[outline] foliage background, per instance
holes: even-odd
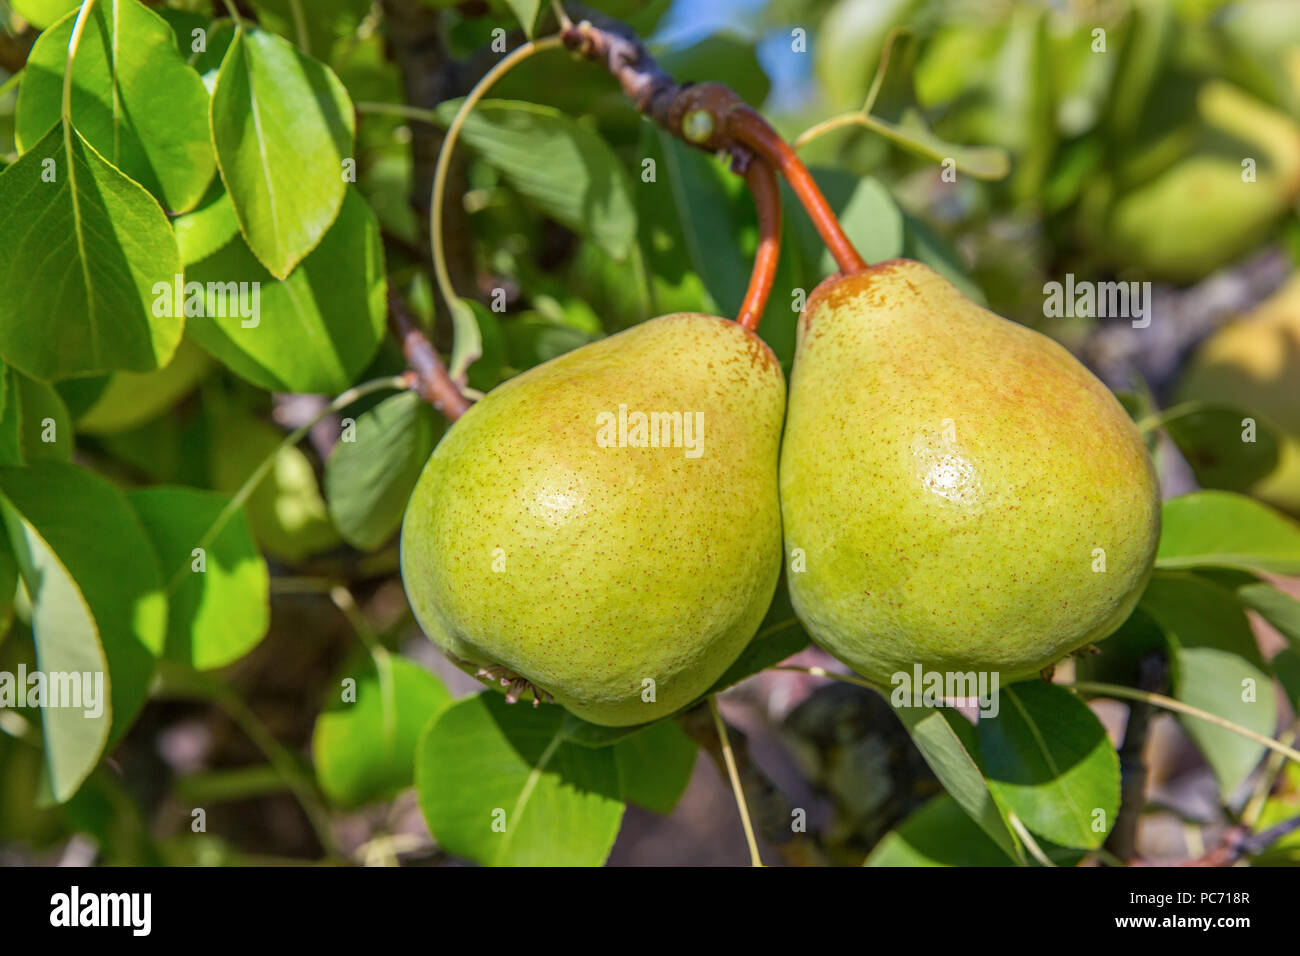
[[[238,39],[220,3],[122,1],[120,91],[132,118],[124,141],[103,124],[110,86],[99,19],[83,37],[71,114],[103,206],[100,225],[134,222],[126,258],[201,281],[261,280],[264,335],[243,337],[234,322],[192,317],[183,328],[143,317],[105,353],[87,346],[92,304],[39,263],[70,229],[55,204],[17,189],[28,163],[78,142],[58,120],[71,1],[0,0],[0,274],[0,276],[4,541],[0,577],[8,601],[0,670],[76,656],[92,633],[112,677],[114,720],[97,738],[17,709],[0,716],[0,859],[5,862],[222,863],[271,861],[741,863],[745,846],[707,725],[664,723],[612,744],[553,710],[510,710],[440,658],[414,625],[397,574],[395,531],[409,489],[445,424],[413,395],[371,394],[280,447],[348,386],[404,370],[400,348],[386,332],[386,287],[408,301],[444,355],[453,352],[453,326],[429,274],[428,201],[442,124],[491,63],[493,30],[552,29],[536,2],[249,0],[238,8],[258,28]],[[1300,16],[1292,3],[1129,0],[1101,3],[751,0],[717,3],[616,0],[594,6],[633,25],[675,78],[727,82],[789,137],[865,103],[892,28],[907,25],[871,109],[910,149],[859,125],[831,131],[800,150],[867,260],[914,256],[945,272],[975,299],[1072,347],[1148,422],[1169,498],[1211,488],[1170,507],[1160,575],[1134,617],[1078,675],[1138,687],[1153,649],[1175,696],[1271,736],[1293,724],[1300,687],[1300,590],[1300,531],[1271,507],[1300,514],[1300,294],[1286,284],[1300,246]],[[1025,726],[1005,719],[972,729],[914,714],[909,729],[870,691],[768,669],[726,695],[768,862],[1030,863],[1008,817],[1024,822],[1053,862],[1078,862],[1104,838],[1063,805],[1118,809],[1125,727],[1149,740],[1149,793],[1123,800],[1145,823],[1132,852],[1155,859],[1195,856],[1235,824],[1260,829],[1300,813],[1300,779],[1243,738],[1110,700],[1086,707],[1060,688],[1024,687]],[[482,343],[467,380],[479,392],[553,356],[667,311],[734,313],[744,292],[757,231],[742,181],[644,122],[603,72],[553,51],[528,60],[496,86],[465,127],[445,211],[449,269]],[[788,369],[794,352],[792,300],[834,269],[788,191],[782,265],[761,331]],[[1153,325],[1044,317],[1044,284],[1066,276],[1156,282]],[[808,643],[780,595],[737,680],[795,653],[794,664],[833,666]],[[546,754],[526,823],[505,847],[480,825],[483,808],[512,805]],[[323,118],[272,138],[269,160],[248,153],[249,98],[284,132],[303,114]],[[915,744],[965,756],[971,766],[941,787]],[[1242,335],[1191,358],[1217,327],[1268,300]],[[1048,725],[1062,770],[1047,772],[1019,744]],[[203,584],[177,575],[197,539],[211,546]],[[243,506],[218,523],[232,496],[268,457],[272,467]],[[93,281],[121,314],[107,247]],[[1260,855],[1259,862],[1295,862],[1294,834]],[[806,810],[811,833],[791,838],[790,810]],[[1258,442],[1240,444],[1242,414],[1259,419]],[[1242,705],[1241,677],[1259,681],[1260,700]],[[345,678],[358,682],[357,704],[338,701]],[[937,160],[956,157],[957,181],[945,181]],[[1241,158],[1257,160],[1257,181],[1243,184]],[[346,158],[356,159],[355,186],[336,175]],[[208,50],[190,50],[193,29],[205,30]],[[338,441],[354,418],[356,445]]]

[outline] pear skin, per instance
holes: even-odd
[[[785,395],[784,379],[775,356],[757,336],[729,320],[698,314],[675,314],[657,318],[549,361],[503,383],[470,409],[446,434],[423,470],[405,516],[401,536],[401,572],[416,616],[431,639],[467,669],[501,667],[527,680],[579,717],[606,726],[634,725],[670,714],[696,699],[732,664],[754,634],[773,596],[780,570],[781,538],[777,468]],[[681,413],[656,427],[638,427],[638,413]]]
[[[780,486],[792,602],[814,641],[864,676],[883,683],[919,664],[927,671],[998,672],[1005,681],[1034,674],[1070,652],[1107,636],[1129,615],[1150,573],[1159,536],[1160,503],[1156,475],[1139,433],[1110,391],[1056,342],[977,306],[932,269],[910,260],[892,260],[847,277],[832,277],[816,288],[800,320],[781,457]]]

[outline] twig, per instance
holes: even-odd
[[[708,702],[720,748],[735,797],[751,858],[751,865],[755,867],[763,866],[751,822],[748,808],[736,763],[730,744],[726,727],[717,706],[715,695],[709,695]]]
[[[450,421],[455,421],[468,410],[470,404],[448,375],[445,365],[399,295],[390,288],[388,294],[389,318],[390,326],[400,342],[414,377],[413,387],[419,395],[431,404]]]
[[[763,841],[776,850],[788,864],[796,866],[826,865],[826,854],[808,832],[796,832],[791,825],[794,809],[779,788],[752,759],[745,733],[724,722],[724,728],[747,808],[752,810],[752,820]],[[683,728],[710,756],[720,773],[731,776],[709,706],[702,704],[689,710],[677,718]]]
[[[567,49],[602,66],[614,76],[637,109],[676,138],[705,151],[734,153],[744,148],[766,159],[785,177],[844,273],[859,272],[866,266],[843,231],[821,191],[793,150],[752,107],[745,103],[731,88],[719,83],[678,84],[658,64],[629,29],[619,23],[600,26],[586,20],[562,28],[560,34]]]
[[[1120,860],[1127,861],[1137,857],[1137,836],[1140,819],[1146,804],[1147,770],[1144,755],[1152,719],[1156,712],[1156,706],[1148,701],[1131,701],[1123,743],[1118,753],[1121,771],[1121,802],[1115,822],[1105,843],[1106,849]],[[1168,667],[1163,653],[1155,652],[1143,657],[1139,664],[1139,688],[1150,693],[1162,693],[1167,683]]]

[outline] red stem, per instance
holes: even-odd
[[[470,404],[451,379],[441,359],[399,295],[390,288],[388,298],[390,326],[401,343],[407,360],[411,367],[412,388],[450,421],[454,422],[468,410]]]
[[[810,173],[785,140],[751,107],[745,105],[732,108],[727,114],[727,127],[735,138],[769,161],[781,172],[804,207],[839,267],[845,275],[865,270],[867,266],[843,230],[837,218]]]
[[[749,285],[736,320],[741,325],[752,332],[757,329],[774,283],[780,252],[782,217],[780,191],[774,170],[767,161],[759,157],[750,157],[744,177],[754,199],[758,217],[759,239]]]

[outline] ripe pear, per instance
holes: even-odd
[[[1203,343],[1182,375],[1175,390],[1176,401],[1203,401],[1227,403],[1262,417],[1282,432],[1279,462],[1275,470],[1250,490],[1253,495],[1295,515],[1300,515],[1300,277],[1296,277],[1252,312],[1223,327]]]
[[[919,664],[925,671],[998,672],[1004,681],[1033,674],[1070,652],[1109,635],[1129,615],[1151,571],[1159,533],[1160,504],[1156,476],[1140,434],[1109,390],[1057,343],[979,307],[933,270],[917,262],[893,259],[847,277],[832,277],[815,289],[799,322],[780,469],[780,492],[794,608],[816,642],[866,677],[884,683]]]
[[[500,385],[469,410],[442,439],[421,474],[402,523],[401,566],[408,597],[425,632],[464,669],[524,680],[583,719],[610,727],[636,724],[672,713],[701,695],[739,656],[765,614],[779,577],[781,541],[777,467],[785,388],[778,361],[760,338],[728,319],[686,313],[663,316],[552,359]]]

